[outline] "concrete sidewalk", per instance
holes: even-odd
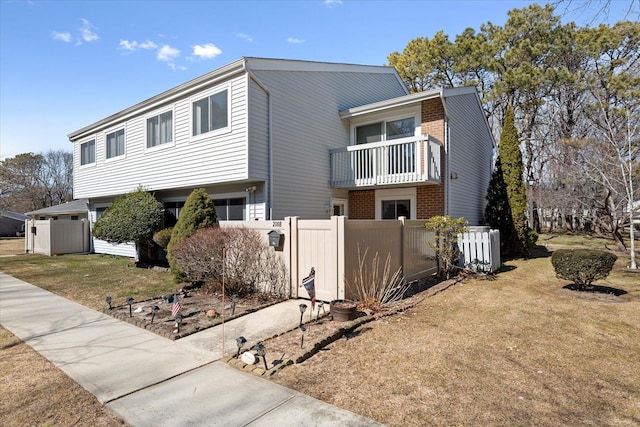
[[[135,426],[182,426],[186,425],[221,426],[301,426],[367,426],[380,424],[258,377],[232,368],[221,362],[221,331],[218,326],[176,341],[172,341],[90,309],[0,272],[0,324],[32,347],[131,424]],[[251,342],[295,327],[299,319],[298,301],[289,301],[229,322],[225,325],[225,349],[228,354],[235,349],[235,336],[243,335]]]

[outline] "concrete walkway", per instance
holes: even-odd
[[[266,380],[230,367],[221,361],[221,327],[212,328],[177,341],[172,341],[90,309],[0,272],[0,324],[32,347],[133,426],[302,426],[368,426],[380,424]],[[299,319],[298,301],[289,301],[234,320],[225,324],[225,350],[228,354],[235,349],[235,336],[243,335],[251,342],[295,327]]]

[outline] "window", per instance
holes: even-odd
[[[73,220],[79,220],[79,216],[77,215],[71,215],[70,219]]]
[[[183,200],[178,202],[164,202],[164,228],[174,227],[179,217],[181,209],[184,207],[185,203]]]
[[[106,155],[107,159],[115,157],[124,155],[125,142],[124,139],[124,128],[106,135]]]
[[[147,148],[153,147],[168,143],[173,142],[173,122],[172,117],[173,113],[171,110],[147,119]]]
[[[382,140],[382,128],[383,123],[381,122],[356,127],[356,144],[362,144],[369,143],[378,142]]]
[[[382,219],[396,219],[401,216],[406,217],[406,219],[410,219],[411,206],[411,202],[408,198],[404,200],[383,200],[381,208]]]
[[[245,216],[246,204],[246,198],[231,198],[229,199],[215,199],[214,203],[216,210],[217,220],[244,220]]]
[[[80,149],[80,155],[81,165],[92,164],[90,163],[95,163],[95,140],[92,140],[81,144]]]
[[[228,90],[225,90],[194,102],[192,111],[193,117],[193,136],[199,135],[228,127],[229,118],[228,99]]]
[[[105,211],[106,211],[107,207],[99,207],[97,208],[96,209],[96,220],[97,222]]]
[[[414,136],[415,132],[415,119],[412,117],[408,118],[390,121],[386,122],[386,130],[387,140]]]
[[[357,126],[355,130],[356,134],[356,144],[361,144],[377,142],[384,140],[391,140],[401,138],[415,136],[415,117],[405,118],[373,123],[360,126]]]

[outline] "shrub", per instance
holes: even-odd
[[[173,227],[169,227],[161,230],[155,233],[153,237],[153,241],[162,248],[166,250],[170,241],[173,229]]]
[[[612,269],[617,258],[617,256],[609,252],[590,249],[562,249],[554,252],[551,259],[557,277],[571,281],[578,286],[583,287],[591,285],[593,281],[607,277]]]
[[[353,293],[358,301],[358,308],[379,311],[387,304],[402,299],[410,285],[404,279],[401,266],[395,273],[391,274],[391,254],[388,254],[383,269],[380,269],[380,260],[377,252],[370,262],[368,258],[368,248],[363,252],[358,244],[358,268],[353,270],[353,281],[345,280],[347,288]]]
[[[283,262],[267,244],[262,242],[262,238],[257,231],[244,228],[223,228],[215,227],[200,230],[175,245],[173,249],[173,258],[176,266],[189,280],[204,283],[213,290],[221,290],[224,272],[225,292],[243,295],[259,291],[278,296],[285,296],[288,290],[286,281],[287,275],[286,268]]]
[[[460,252],[457,243],[457,234],[466,232],[467,221],[462,218],[454,218],[448,216],[436,216],[429,219],[425,225],[428,230],[435,232],[434,241],[428,243],[434,250],[439,263],[439,275],[448,279],[454,271],[454,267],[460,255]]]
[[[135,242],[139,261],[144,251],[141,249],[150,246],[153,234],[157,229],[162,219],[162,205],[149,193],[141,188],[132,192],[118,197],[112,205],[105,210],[93,227],[92,236],[116,244]]]
[[[197,231],[197,230],[217,225],[217,218],[214,203],[203,188],[193,190],[187,199],[184,206],[181,210],[178,220],[172,232],[171,238],[167,246],[167,255],[172,272],[178,281],[185,279],[173,260],[173,247],[177,244]]]

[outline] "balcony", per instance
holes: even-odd
[[[441,143],[429,135],[418,136],[373,143],[363,144],[330,150],[331,180],[331,186],[335,188],[356,188],[406,184],[428,183],[435,184],[440,184]]]

